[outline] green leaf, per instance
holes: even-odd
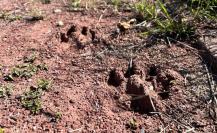
[[[169,14],[166,8],[163,3],[159,0],[156,1],[159,3],[159,4],[161,11],[166,15],[167,19],[172,20],[172,19]]]

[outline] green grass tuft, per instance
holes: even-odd
[[[46,90],[50,90],[49,89],[51,86],[51,81],[49,80],[43,79],[39,79],[37,83],[38,89]]]
[[[50,80],[40,79],[37,83],[37,87],[33,87],[33,86],[30,87],[30,91],[24,93],[21,97],[21,102],[22,106],[29,110],[30,110],[31,113],[36,114],[40,112],[42,108],[41,97],[44,91],[47,91],[50,87],[51,86],[51,82]]]
[[[0,98],[2,98],[10,96],[13,89],[13,86],[10,84],[6,84],[8,85],[1,85],[0,88]]]
[[[144,1],[135,3],[134,7],[141,20],[146,22],[145,28],[147,29],[143,32],[143,35],[149,35],[147,36],[153,35],[156,37],[165,38],[163,39],[170,38],[177,40],[190,40],[191,37],[195,36],[195,30],[194,26],[189,23],[191,22],[184,21],[184,17],[181,14],[174,17],[174,16],[168,9],[165,3],[163,3],[159,0],[153,1],[151,2],[143,0]],[[179,11],[178,8],[177,11]]]
[[[47,71],[48,70],[48,66],[47,68],[46,64],[37,64],[39,65],[34,64],[34,62],[36,59],[36,57],[34,53],[33,55],[24,58],[24,63],[20,65],[18,65],[12,68],[11,73],[7,74],[9,75],[4,76],[5,81],[14,81],[14,77],[18,77],[28,79],[35,75],[38,71],[43,70]]]
[[[31,111],[31,113],[36,114],[42,109],[42,105],[40,100],[42,93],[42,91],[35,89],[37,90],[31,90],[27,92],[24,93],[21,97],[21,102],[22,106]]]

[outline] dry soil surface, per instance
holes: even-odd
[[[42,4],[39,2],[32,2],[28,0],[0,0],[0,11],[5,11],[25,16],[34,9],[43,11],[44,19],[42,20],[30,22],[23,19],[10,22],[7,20],[0,19],[0,53],[1,75],[0,84],[5,84],[10,83],[14,85],[11,95],[0,99],[0,128],[4,129],[6,133],[43,132],[56,132],[61,133],[82,132],[87,133],[91,132],[102,133],[121,133],[136,132],[140,133],[163,132],[185,132],[189,131],[200,132],[217,132],[216,127],[215,116],[212,106],[210,95],[210,84],[208,81],[206,68],[203,61],[196,50],[179,44],[174,44],[168,45],[163,43],[150,44],[145,38],[140,36],[133,30],[127,31],[116,36],[114,35],[119,21],[124,21],[132,18],[132,14],[128,12],[115,12],[110,8],[94,9],[73,12],[69,12],[62,2],[55,0],[50,4]],[[36,84],[37,79],[42,78],[52,80],[52,84],[51,89],[43,93],[42,99],[42,109],[38,114],[33,114],[28,110],[22,106],[19,97],[31,87]],[[32,55],[30,54],[35,53],[37,57],[36,63],[45,63],[48,67],[48,71],[40,71],[32,77],[28,79],[22,78],[15,78],[14,81],[4,81],[4,75],[8,74],[14,66],[23,63],[23,57]],[[57,27],[57,21],[62,21],[65,25]],[[53,13],[57,9],[61,9],[61,13]],[[61,117],[56,118],[57,113]]]

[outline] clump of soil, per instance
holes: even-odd
[[[131,108],[135,111],[139,111],[137,112],[144,113],[155,112],[156,110],[155,106],[153,102],[153,98],[154,100],[158,97],[156,97],[156,93],[152,90],[150,88],[150,84],[147,82],[141,79],[142,78],[138,75],[132,75],[128,80],[126,89],[126,93],[132,96],[131,99],[132,97],[131,104]]]
[[[144,94],[146,86],[144,81],[143,81],[139,75],[135,75],[131,76],[128,80],[126,89],[126,93],[131,94],[136,94],[134,95],[138,94],[136,95],[142,94],[140,95]]]
[[[167,69],[163,71],[161,70],[157,75],[156,81],[157,85],[156,86],[158,87],[157,90],[159,93],[158,93],[161,97],[163,99],[169,98],[169,96],[172,92],[173,90],[174,92],[173,87],[177,84],[179,84],[184,81],[184,79],[179,73],[175,71],[170,69]]]
[[[130,61],[129,65],[128,63],[128,68],[125,74],[125,77],[128,78],[133,75],[135,74],[140,75],[144,77],[145,76],[145,72],[144,71],[141,67],[142,66],[138,66],[140,65],[132,61]]]

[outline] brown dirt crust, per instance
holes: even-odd
[[[0,85],[11,83],[14,87],[10,95],[0,98],[0,129],[4,129],[5,133],[40,133],[44,132],[53,133],[72,133],[76,132],[89,133],[124,133],[133,132],[137,133],[176,132],[186,132],[190,130],[197,132],[216,132],[216,124],[215,115],[211,108],[209,92],[210,88],[204,63],[195,51],[186,47],[181,47],[175,44],[168,45],[161,42],[154,44],[149,44],[145,37],[142,37],[133,30],[127,30],[116,35],[118,22],[129,20],[133,17],[131,12],[118,12],[108,9],[93,9],[69,12],[62,1],[54,0],[49,4],[43,4],[39,1],[31,2],[28,0],[0,0],[0,11],[14,12],[21,15],[30,13],[34,8],[43,11],[44,19],[31,22],[23,19],[11,21],[0,19]],[[41,98],[42,109],[38,113],[34,114],[22,106],[20,99],[24,92],[29,91],[29,87],[37,85],[37,79],[47,79],[52,81],[51,89],[43,92]],[[29,56],[34,53],[36,56],[35,64],[47,64],[48,71],[39,71],[29,78],[16,77],[11,81],[5,81],[4,76],[9,74],[15,66],[23,63],[23,58]],[[57,26],[57,21],[61,21],[65,24],[62,26]],[[62,9],[58,14],[54,12],[55,9]]]

